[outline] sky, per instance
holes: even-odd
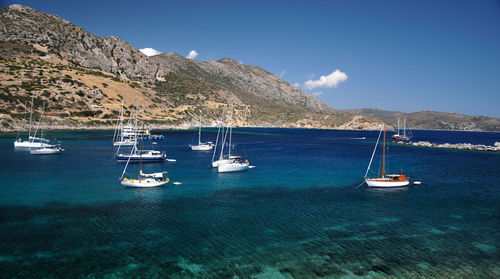
[[[2,6],[19,3],[47,13],[57,15],[99,36],[116,36],[149,54],[172,51],[189,58],[199,60],[214,60],[229,57],[248,65],[260,66],[307,93],[314,95],[335,109],[376,108],[409,112],[428,110],[500,117],[500,0],[462,1],[393,0],[365,1],[352,0],[310,1],[202,1],[93,1],[20,1],[2,0]]]

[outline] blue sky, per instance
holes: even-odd
[[[100,36],[117,36],[139,49],[153,48],[161,52],[173,51],[186,57],[192,49],[199,53],[194,59],[205,60],[231,57],[245,64],[256,65],[283,77],[287,82],[298,85],[302,91],[313,94],[335,109],[370,107],[411,112],[423,110],[431,110],[500,117],[500,1],[489,0],[473,1],[359,1],[355,0],[335,1],[83,1],[8,1],[1,4],[20,3],[44,12],[58,15]]]

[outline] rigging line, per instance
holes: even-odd
[[[131,154],[130,152],[129,157],[126,164],[124,169],[122,173],[122,176],[120,177],[120,181],[122,180],[124,176],[130,160],[133,152],[134,152],[134,149],[136,149],[137,141],[137,137],[135,137],[134,145],[131,150]]]
[[[27,103],[26,101],[24,107],[25,109],[22,122],[22,126],[20,130],[18,132],[16,137],[16,141],[18,139],[21,131],[25,129],[24,128],[26,120],[25,117],[26,119],[27,107]],[[29,137],[28,140],[29,142]]]
[[[382,131],[383,128],[380,129],[382,130],[380,130],[376,144],[374,148],[374,150],[371,157],[369,164],[364,177],[365,178],[367,177],[368,173],[369,170],[374,156],[376,151],[377,145],[378,147],[378,142],[379,142]]]
[[[358,189],[359,187],[365,183],[365,181],[363,181],[363,182],[359,184],[359,185],[354,188],[354,189]]]

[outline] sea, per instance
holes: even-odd
[[[14,133],[0,134],[0,278],[500,278],[500,153],[419,147],[387,144],[387,165],[389,173],[403,172],[419,184],[397,189],[373,189],[362,183],[379,131],[360,131],[260,128],[236,128],[233,134],[234,153],[246,157],[255,168],[236,173],[219,173],[210,166],[212,152],[191,151],[188,146],[196,137],[193,130],[158,130],[166,139],[143,147],[164,150],[168,157],[178,161],[143,164],[143,172],[168,171],[169,183],[161,187],[144,189],[126,188],[119,183],[125,164],[116,162],[112,145],[113,131],[48,131],[48,137],[60,141],[65,151],[56,155],[35,155],[13,149]],[[485,144],[490,145],[500,141],[500,133],[433,131],[413,130],[414,141]],[[368,176],[376,176],[380,168],[381,155],[377,152]],[[124,176],[131,178],[137,177],[139,165],[130,163]],[[201,136],[206,140],[215,141],[217,129],[206,128]]]

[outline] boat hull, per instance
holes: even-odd
[[[209,145],[204,144],[200,145],[190,145],[191,149],[194,151],[208,151],[213,149],[213,145]]]
[[[366,179],[365,181],[368,186],[371,187],[387,188],[398,187],[403,187],[409,185],[410,182],[408,180],[400,181],[396,181],[386,180],[386,181],[374,179]]]
[[[113,146],[115,147],[122,146],[133,146],[135,142],[133,141],[123,141],[119,142],[113,142]]]
[[[163,155],[159,156],[142,156],[142,159],[141,158],[139,155],[135,156],[136,155],[131,155],[133,156],[130,156],[130,162],[138,162],[142,160],[142,161],[145,162],[157,162],[164,161],[165,159],[165,157]],[[116,156],[117,162],[126,162],[129,160],[129,156],[120,154]]]
[[[50,144],[41,142],[22,141],[15,141],[14,143],[14,147],[17,148],[37,148],[50,147]]]
[[[212,162],[212,166],[213,168],[217,168],[221,165],[227,164],[233,161],[228,159],[227,159],[224,159],[220,160],[214,161]]]
[[[247,170],[249,167],[249,165],[248,164],[236,163],[226,163],[228,164],[223,164],[218,166],[218,171],[219,173],[236,172]]]
[[[393,135],[392,138],[392,139],[401,140],[410,140],[410,137],[407,137],[399,135],[395,134],[397,135]]]
[[[62,152],[63,150],[64,149],[56,148],[42,148],[40,149],[34,149],[30,150],[30,154],[35,155],[43,155],[58,154]]]
[[[139,179],[130,179],[124,178],[120,183],[124,186],[131,187],[148,188],[161,186],[168,183],[169,182],[168,178],[164,180],[156,180],[151,178]]]

